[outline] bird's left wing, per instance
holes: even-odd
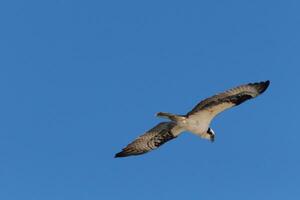
[[[123,150],[115,155],[115,157],[125,157],[134,155],[138,155],[146,153],[152,150],[157,148],[162,145],[168,141],[173,139],[177,137],[183,130],[174,122],[162,122],[157,125],[148,131],[144,134],[135,139],[132,143],[128,144]]]

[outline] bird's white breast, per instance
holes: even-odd
[[[197,115],[190,116],[181,122],[180,125],[181,126],[188,131],[189,131],[198,135],[202,135],[202,134],[206,133],[209,127],[210,122],[210,118],[206,115],[199,115],[195,114]]]

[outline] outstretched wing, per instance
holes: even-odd
[[[231,89],[219,94],[213,96],[202,101],[195,106],[191,111],[187,113],[186,117],[191,118],[201,118],[201,119],[205,118],[209,121],[212,119],[221,112],[227,109],[240,104],[261,94],[267,89],[270,83],[270,81],[264,81],[266,82],[252,83],[251,83],[239,86]]]
[[[148,131],[144,134],[140,136],[131,143],[125,147],[122,151],[116,154],[115,157],[125,157],[133,155],[138,155],[146,153],[152,150],[157,148],[162,145],[168,141],[173,139],[177,137],[183,130],[174,122],[162,122],[157,125],[153,128]]]

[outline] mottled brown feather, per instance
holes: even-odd
[[[177,126],[176,123],[172,122],[162,122],[157,125],[153,128],[148,131],[144,134],[135,139],[132,143],[128,144],[123,150],[115,155],[115,157],[124,157],[143,154],[157,148],[167,142],[177,137],[178,133],[181,132]]]

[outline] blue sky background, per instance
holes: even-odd
[[[144,1],[74,1],[67,0],[38,1],[0,1],[0,93],[0,199],[11,200],[71,200],[168,199],[204,199],[208,200],[223,199],[284,199],[295,200],[300,198],[300,144],[299,124],[300,24],[300,2],[295,0],[277,1]],[[199,100],[239,84],[271,79],[270,88],[264,95],[220,115],[213,121],[212,126],[218,136],[213,144],[187,132],[159,149],[143,156],[114,159],[114,154],[136,137],[162,120],[156,118],[154,114],[159,111],[187,113]]]

